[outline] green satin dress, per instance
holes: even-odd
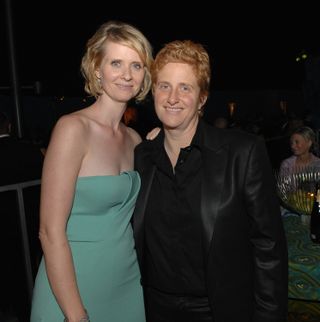
[[[136,171],[128,171],[115,176],[101,176],[79,177],[77,181],[74,201],[67,227],[67,234],[71,249],[76,273],[77,281],[82,300],[90,317],[91,322],[144,322],[145,318],[142,288],[140,284],[140,274],[135,249],[132,229],[130,221],[140,187],[140,177]],[[32,305],[31,322],[62,322],[64,318],[63,314],[57,303],[49,285],[46,273],[44,260],[42,259],[35,282]]]

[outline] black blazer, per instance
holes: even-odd
[[[206,260],[206,284],[215,322],[284,322],[287,317],[287,284],[288,277],[286,241],[280,213],[274,178],[265,146],[260,138],[240,131],[217,129],[205,123],[203,123],[203,147],[202,151],[203,173],[201,196],[201,208],[199,212],[202,222],[204,252]],[[143,281],[144,276],[143,259],[144,237],[144,213],[155,168],[151,161],[151,157],[154,141],[144,141],[135,149],[135,167],[139,171],[142,182],[134,214],[133,223],[136,248]]]

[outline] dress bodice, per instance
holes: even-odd
[[[134,209],[135,203],[140,187],[140,179],[139,174],[135,171],[127,171],[117,175],[79,177],[77,181],[74,200],[67,227],[68,240],[103,240],[108,237],[108,230],[115,226],[121,233],[129,223]]]

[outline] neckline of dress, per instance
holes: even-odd
[[[76,179],[94,178],[98,178],[113,177],[119,177],[125,174],[131,173],[135,173],[137,171],[133,170],[125,170],[127,171],[123,171],[118,174],[112,175],[100,175],[84,176],[80,176]]]

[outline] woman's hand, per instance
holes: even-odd
[[[153,129],[147,133],[146,138],[148,140],[152,140],[156,138],[161,130],[161,128],[159,127],[157,127]]]

